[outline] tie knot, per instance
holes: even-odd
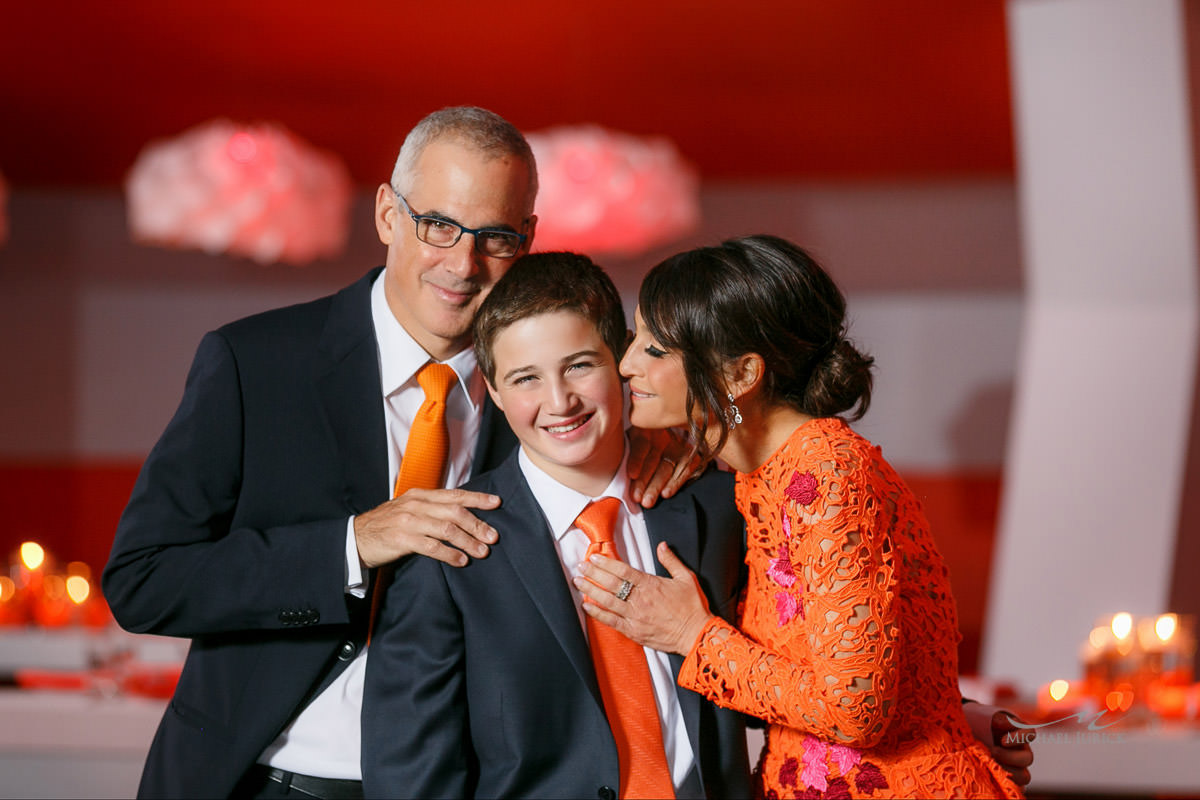
[[[580,513],[575,522],[576,526],[588,536],[590,542],[594,544],[612,542],[618,512],[621,506],[621,501],[612,497],[605,497],[591,503]]]
[[[440,363],[430,362],[423,366],[417,373],[417,381],[423,390],[427,400],[444,403],[452,386],[457,382],[457,375],[450,366]]]

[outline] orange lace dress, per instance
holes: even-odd
[[[835,417],[806,422],[757,472],[737,475],[737,503],[747,522],[749,579],[743,603],[740,631],[714,616],[686,658],[677,682],[720,704],[766,720],[770,724],[757,771],[766,798],[853,797],[1023,797],[1019,789],[972,736],[962,710],[957,683],[957,618],[946,567],[937,551],[919,502],[875,447]]]

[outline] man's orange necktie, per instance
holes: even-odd
[[[449,434],[445,420],[446,399],[458,376],[449,365],[430,362],[417,372],[417,380],[424,392],[425,399],[415,416],[411,427],[394,488],[393,499],[411,488],[430,489],[442,488],[449,450]],[[372,594],[370,630],[373,631],[381,603],[392,573],[392,565],[388,564],[377,570],[375,585]]]
[[[621,799],[642,798],[674,798],[674,787],[666,757],[650,672],[642,647],[614,629],[585,614],[588,640],[606,712],[618,749]],[[590,542],[586,557],[599,554],[619,560],[613,541],[615,525],[621,502],[609,496],[589,504],[574,522],[588,537]]]

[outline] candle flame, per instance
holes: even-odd
[[[1049,686],[1049,693],[1052,699],[1056,701],[1062,700],[1068,692],[1070,686],[1068,681],[1062,679],[1058,679],[1051,682]]]
[[[1129,684],[1119,684],[1116,688],[1108,693],[1105,698],[1105,704],[1109,711],[1127,711],[1132,705],[1134,695],[1132,688]]]
[[[1119,640],[1124,640],[1129,637],[1133,629],[1133,620],[1131,615],[1127,612],[1121,612],[1114,615],[1111,624],[1111,629],[1115,637]]]
[[[88,580],[82,576],[74,575],[66,578],[66,591],[71,600],[77,605],[81,604],[86,600],[90,593],[90,586]]]
[[[35,542],[29,541],[20,544],[20,556],[23,563],[28,570],[35,570],[43,564],[45,557],[45,552],[43,548]]]
[[[1155,632],[1157,636],[1161,641],[1166,642],[1170,640],[1175,633],[1177,628],[1177,616],[1172,613],[1160,615],[1155,622]]]
[[[1105,645],[1111,641],[1111,635],[1109,629],[1104,627],[1094,627],[1089,635],[1089,641],[1094,648],[1098,650],[1103,649]]]
[[[61,601],[66,593],[66,585],[62,575],[52,574],[46,576],[42,585],[42,591],[45,598],[52,601]]]

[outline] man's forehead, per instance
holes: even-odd
[[[427,207],[419,210],[424,213],[431,211],[451,212],[456,204],[490,204],[496,207],[506,207],[523,216],[529,200],[530,185],[526,168],[517,156],[488,153],[468,144],[452,141],[431,143],[422,153],[415,165],[410,198]]]

